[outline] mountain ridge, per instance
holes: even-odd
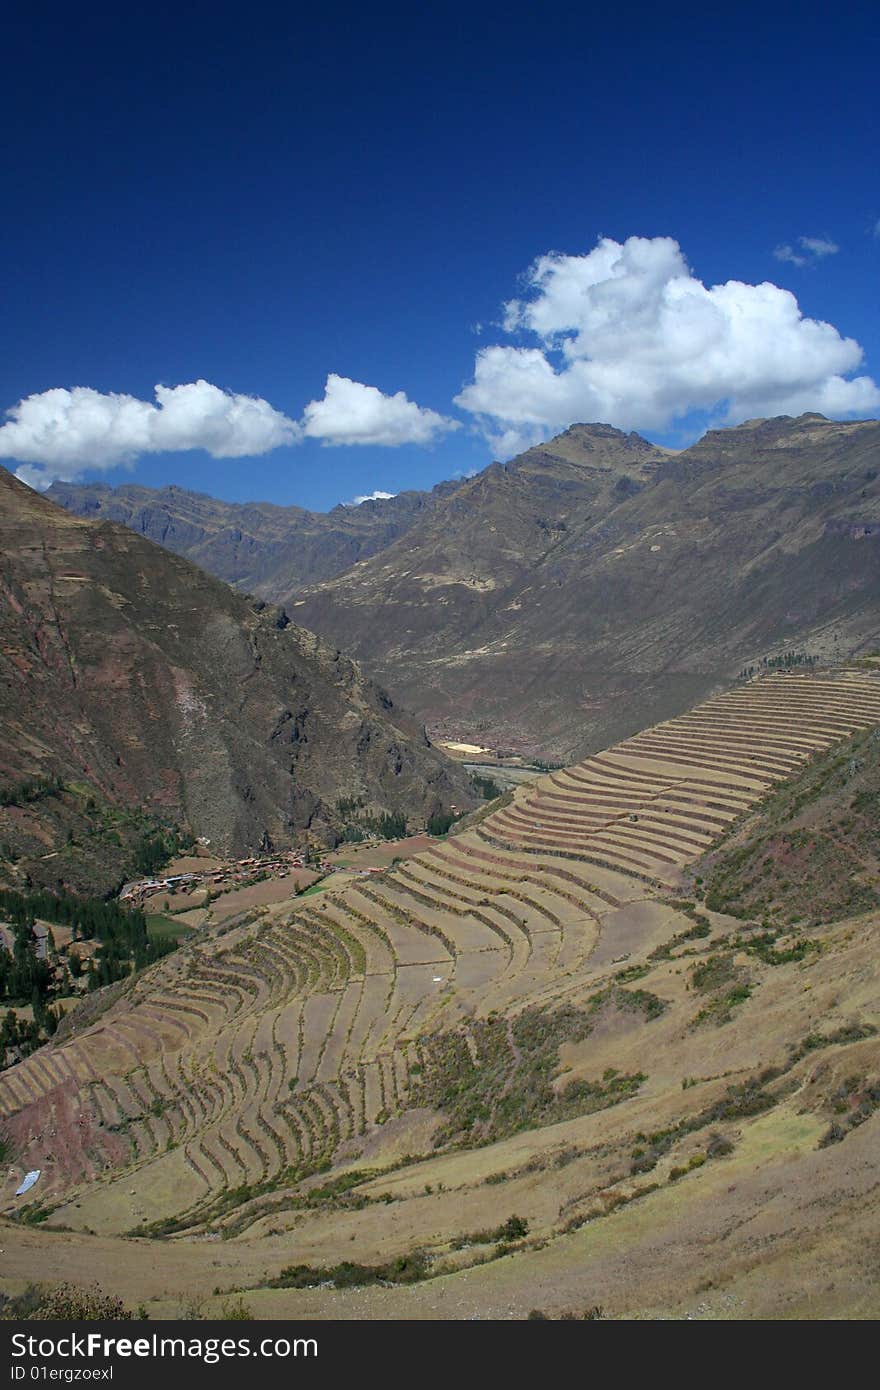
[[[407,534],[405,558],[400,541],[354,570],[316,587],[294,608],[312,626],[352,645],[378,674],[399,669],[402,691],[436,733],[500,743],[565,758],[591,750],[729,685],[748,662],[807,643],[823,658],[857,652],[876,638],[880,623],[878,569],[868,552],[854,548],[847,526],[871,525],[879,516],[880,424],[871,421],[840,424],[808,415],[712,432],[686,451],[652,456],[638,473],[622,453],[614,486],[569,508],[566,494],[545,489],[542,506],[554,505],[545,546],[521,544],[515,560],[493,573],[492,604],[464,600],[461,589],[478,548],[478,518],[456,528],[455,496]],[[506,472],[491,471],[495,496],[481,513],[498,527],[516,512],[520,470],[508,464]],[[435,554],[460,542],[459,573],[437,588]],[[534,535],[537,517],[534,505],[527,516]]]
[[[46,776],[84,784],[111,805],[136,806],[183,823],[225,852],[291,842],[306,832],[332,839],[335,803],[340,796],[361,797],[368,810],[400,812],[421,822],[441,805],[473,803],[465,776],[429,744],[422,726],[335,647],[291,621],[283,609],[246,599],[190,563],[113,522],[93,522],[75,517],[0,470],[0,769],[4,785]],[[55,878],[80,873],[35,804],[0,807],[0,842],[12,845],[33,870]]]
[[[880,635],[880,592],[876,566],[865,547],[880,520],[880,425],[875,421],[837,422],[810,411],[711,430],[685,450],[671,451],[608,425],[573,425],[559,436],[432,494],[430,505],[412,506],[404,525],[337,573],[326,563],[320,581],[289,583],[281,569],[265,572],[259,591],[284,604],[299,620],[357,656],[376,678],[398,691],[438,738],[476,742],[565,761],[673,714],[735,681],[741,668],[788,651],[832,659],[865,651]]]
[[[386,499],[367,499],[359,505],[340,503],[326,513],[264,501],[232,503],[175,485],[155,489],[131,483],[112,487],[102,483],[70,484],[55,481],[43,495],[79,516],[117,521],[232,584],[271,601],[284,588],[320,581],[373,554],[405,531],[419,513],[458,485],[454,480],[427,492],[408,490]]]

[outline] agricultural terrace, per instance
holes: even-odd
[[[41,1168],[40,1201],[51,1208],[47,1224],[100,1233],[239,1233],[301,1201],[302,1185],[363,1166],[381,1167],[481,1132],[488,1143],[511,1132],[503,1104],[488,1112],[464,1096],[440,1104],[438,1047],[452,1057],[497,1056],[500,1076],[527,1052],[557,1045],[540,1011],[572,1021],[566,1044],[575,1070],[583,1061],[589,1014],[615,984],[614,964],[668,942],[682,921],[668,904],[685,870],[750,806],[814,755],[880,720],[880,677],[868,670],[763,676],[584,760],[519,788],[468,828],[384,870],[300,899],[244,911],[110,993],[104,1006],[0,1077],[0,1110],[17,1162],[0,1190],[3,1208],[11,1211],[18,1169]],[[634,1074],[605,1080],[604,1104],[623,1098],[641,1083]],[[650,993],[617,993],[628,1009],[653,1017],[658,1003]],[[508,1079],[495,1100],[532,1104]],[[553,1101],[533,1123],[561,1120],[569,1112]]]

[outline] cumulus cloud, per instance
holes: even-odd
[[[622,243],[604,237],[588,255],[549,253],[537,259],[527,274],[525,294],[505,305],[503,330],[539,345],[493,344],[477,352],[473,379],[456,398],[456,404],[474,415],[498,454],[505,457],[576,421],[603,421],[624,429],[663,430],[692,411],[709,412],[719,423],[734,423],[753,416],[801,413],[810,409],[837,417],[871,412],[880,405],[880,390],[870,376],[851,377],[864,357],[860,345],[827,323],[803,317],[793,294],[771,283],[753,285],[734,280],[707,288],[691,271],[675,239],[633,237]]]
[[[798,250],[788,243],[777,246],[773,253],[777,260],[793,264],[798,267],[804,267],[839,252],[839,245],[826,238],[821,238],[802,236],[798,238]]]
[[[428,444],[444,433],[460,427],[457,422],[414,403],[401,391],[387,396],[377,388],[331,373],[327,378],[323,400],[311,402],[306,406],[301,423],[305,437],[321,439],[327,445],[370,445],[395,446],[406,444]]]
[[[103,393],[87,387],[55,388],[27,397],[7,412],[7,422],[0,427],[0,458],[11,458],[23,465],[17,475],[32,486],[45,487],[54,479],[72,480],[85,469],[103,469],[132,462],[143,454],[200,448],[218,459],[261,455],[279,446],[297,442],[302,435],[299,426],[262,399],[228,392],[202,380],[173,387],[155,386],[155,403],[124,394]]]

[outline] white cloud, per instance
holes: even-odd
[[[774,249],[773,254],[776,259],[782,262],[787,262],[799,267],[805,266],[808,262],[808,257],[798,252],[788,243],[779,245]]]
[[[870,376],[851,377],[864,357],[860,345],[827,323],[803,317],[793,294],[771,283],[752,285],[733,280],[708,288],[692,274],[676,240],[632,237],[622,244],[605,237],[585,256],[550,253],[539,258],[527,274],[527,294],[505,305],[504,330],[536,338],[538,346],[491,345],[477,352],[474,378],[456,398],[456,404],[474,414],[498,454],[505,457],[576,421],[603,421],[625,429],[662,430],[692,411],[710,412],[728,424],[758,415],[797,414],[810,409],[835,416],[869,413],[880,407],[880,390]]]
[[[775,258],[783,262],[788,262],[798,267],[814,264],[819,260],[838,253],[840,249],[838,245],[829,239],[804,236],[798,237],[799,252],[789,244],[783,244],[776,247],[773,253]]]
[[[458,423],[410,401],[401,390],[390,397],[375,388],[332,373],[327,378],[323,400],[310,402],[306,407],[301,422],[304,436],[323,440],[328,445],[373,445],[394,446],[406,444],[429,444],[441,434],[459,427]]]
[[[799,240],[802,247],[818,259],[837,254],[840,250],[839,246],[829,239],[801,236]]]
[[[143,454],[201,448],[218,458],[261,455],[283,444],[297,443],[301,435],[299,426],[263,399],[227,392],[203,380],[174,387],[155,386],[156,403],[117,393],[102,393],[88,387],[55,388],[28,397],[7,412],[8,422],[0,427],[0,457],[15,459],[24,465],[17,474],[32,486],[45,487],[55,478],[71,480],[87,468],[104,469],[133,461]]]
[[[14,476],[36,491],[45,491],[51,484],[57,475],[52,472],[45,472],[39,468],[31,465],[22,465],[17,468]]]
[[[389,500],[398,494],[377,489],[368,494],[360,495],[355,497],[350,505],[358,506],[367,501],[380,500]]]

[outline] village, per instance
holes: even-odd
[[[207,909],[221,897],[228,912],[300,897],[305,892],[314,891],[330,876],[338,876],[341,885],[351,877],[366,877],[384,872],[396,858],[415,853],[432,842],[428,835],[418,834],[391,841],[371,835],[358,843],[341,845],[332,851],[312,845],[305,849],[281,849],[240,859],[220,859],[212,857],[206,844],[200,844],[195,854],[170,862],[167,872],[122,885],[118,900],[129,908],[139,908],[148,913],[168,912],[191,930],[207,921]],[[216,909],[210,918],[217,921]]]
[[[132,907],[143,907],[154,895],[190,893],[199,887],[218,892],[225,892],[264,880],[270,877],[282,880],[300,871],[306,874],[313,872],[322,875],[333,871],[335,867],[328,862],[303,851],[283,851],[265,855],[258,855],[225,862],[210,859],[203,866],[181,869],[178,863],[176,872],[126,883],[120,891],[119,899]]]

